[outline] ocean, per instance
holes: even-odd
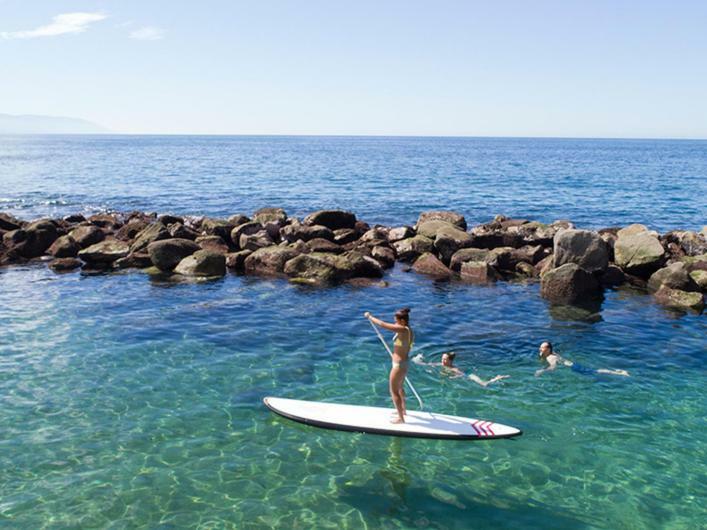
[[[707,316],[668,311],[631,286],[608,291],[599,313],[579,318],[540,299],[538,284],[517,282],[483,286],[436,282],[397,267],[386,276],[389,287],[312,289],[277,280],[231,275],[209,283],[172,284],[132,270],[108,275],[56,274],[40,263],[0,269],[0,528],[436,528],[528,528],[685,529],[702,527],[707,519],[706,392]],[[0,137],[0,210],[25,219],[109,210],[226,216],[275,205],[298,217],[321,208],[345,208],[371,224],[413,224],[420,212],[434,208],[459,211],[471,226],[501,214],[546,222],[567,218],[580,227],[600,228],[640,222],[659,231],[702,228],[707,222],[707,141],[448,138],[98,136]],[[409,376],[430,410],[492,420],[521,428],[524,436],[511,440],[464,442],[404,439],[314,429],[275,416],[261,404],[265,395],[386,407],[389,359],[363,315],[365,310],[387,319],[401,306],[410,306],[418,353],[435,362],[444,351],[456,350],[458,368],[486,379],[501,373],[510,377],[485,389],[464,378],[451,379],[434,368],[413,367]],[[536,377],[538,344],[549,339],[565,357],[589,367],[627,369],[632,377],[580,374],[565,368]]]

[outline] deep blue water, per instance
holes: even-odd
[[[447,138],[305,137],[46,136],[42,137],[0,137],[0,209],[28,218],[104,208],[198,214],[218,216],[275,205],[299,216],[320,208],[339,207],[354,210],[363,220],[388,224],[414,223],[418,212],[427,209],[454,209],[464,214],[470,223],[485,222],[498,213],[548,222],[558,219],[570,219],[582,226],[596,228],[642,222],[657,230],[701,228],[707,221],[707,141]]]
[[[109,275],[55,274],[41,264],[0,269],[0,528],[591,528],[624,529],[701,528],[707,518],[706,392],[707,317],[662,310],[649,296],[629,288],[608,292],[600,313],[581,319],[540,299],[537,284],[503,283],[488,287],[436,283],[396,267],[387,277],[388,288],[309,289],[275,281],[229,275],[215,282],[168,284],[136,271]],[[27,218],[107,208],[225,215],[269,205],[284,206],[292,216],[333,205],[350,209],[369,222],[410,223],[426,208],[458,209],[473,223],[500,213],[542,220],[568,218],[584,226],[609,226],[641,221],[656,229],[700,228],[705,222],[706,142],[604,141],[507,139],[27,137],[0,139],[0,209]],[[274,417],[260,402],[267,395],[387,407],[387,356],[362,315],[366,309],[384,317],[403,304],[411,306],[419,353],[435,361],[445,349],[459,352],[458,367],[484,378],[503,373],[512,377],[485,389],[465,379],[449,379],[436,370],[414,367],[409,375],[431,410],[489,419],[523,428],[524,436],[512,441],[470,443],[398,439],[319,430]],[[589,367],[627,369],[632,377],[587,376],[564,369],[535,378],[537,344],[550,339],[565,356]]]

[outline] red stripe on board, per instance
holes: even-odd
[[[481,434],[479,430],[476,425],[478,422],[478,420],[472,423],[471,424],[472,428],[473,428],[478,436],[481,436]]]

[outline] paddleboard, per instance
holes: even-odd
[[[405,424],[392,424],[390,420],[396,417],[395,409],[298,400],[274,397],[265,397],[263,401],[270,410],[288,419],[312,426],[329,429],[373,434],[406,437],[463,440],[486,440],[508,438],[521,435],[522,431],[516,428],[484,420],[420,411],[408,411]]]

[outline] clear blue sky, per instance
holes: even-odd
[[[707,1],[444,1],[261,1],[0,0],[0,113],[63,115],[93,120],[119,133],[330,134],[621,137],[707,138]]]

